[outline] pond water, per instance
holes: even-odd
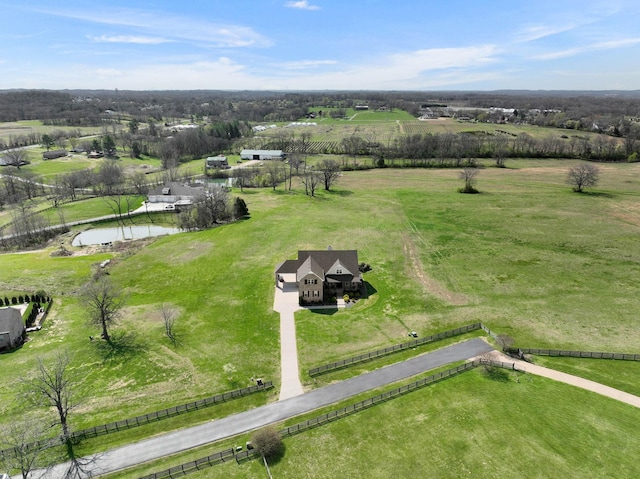
[[[134,226],[127,226],[104,228],[99,228],[87,230],[77,235],[72,242],[72,246],[93,245],[125,240],[145,238],[178,233],[182,231],[178,228],[152,225],[136,225]]]

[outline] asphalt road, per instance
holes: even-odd
[[[479,338],[460,343],[395,364],[337,383],[313,390],[307,393],[197,426],[159,436],[102,453],[96,456],[89,472],[93,476],[112,472],[243,433],[332,404],[367,391],[372,390],[450,363],[465,360],[493,350],[491,346]],[[46,479],[64,478],[69,464],[61,464],[48,471],[34,474],[30,477]]]

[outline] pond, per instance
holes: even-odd
[[[101,244],[125,240],[138,239],[178,233],[182,231],[178,228],[152,225],[137,225],[133,226],[125,226],[105,228],[99,228],[87,230],[77,235],[72,242],[72,246],[80,246]]]

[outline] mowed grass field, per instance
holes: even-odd
[[[279,316],[272,311],[275,265],[296,255],[298,249],[358,249],[360,258],[374,268],[364,276],[374,294],[350,309],[328,314],[301,312],[296,315],[302,381],[313,387],[305,369],[344,357],[404,341],[413,329],[422,336],[481,320],[496,332],[512,335],[518,345],[638,353],[640,333],[638,329],[640,249],[637,239],[640,223],[640,164],[602,165],[602,183],[589,194],[574,194],[564,181],[571,161],[511,161],[508,169],[484,168],[478,177],[479,195],[461,195],[457,170],[386,169],[344,173],[334,190],[310,199],[294,181],[294,191],[246,190],[241,194],[250,209],[251,219],[211,230],[162,238],[124,254],[106,253],[52,259],[47,251],[0,255],[0,291],[45,290],[54,297],[54,310],[42,329],[21,350],[0,357],[5,379],[0,386],[0,425],[30,408],[18,393],[20,378],[31,375],[38,355],[48,360],[60,349],[70,349],[78,405],[70,419],[75,428],[91,426],[155,410],[250,384],[255,376],[279,382]],[[87,338],[99,331],[87,326],[79,292],[101,260],[113,258],[109,276],[128,298],[121,324],[113,330],[117,348]],[[576,432],[551,418],[543,424],[550,429],[539,440],[547,446],[531,448],[540,461],[552,449],[569,464],[580,464],[584,455],[576,446],[559,453],[554,437],[563,445],[591,431],[585,422]],[[316,447],[323,452],[315,460],[331,462],[331,453],[360,465],[366,456],[361,441],[347,437],[354,432],[336,422],[336,441],[302,443],[301,450]],[[512,400],[523,416],[558,415],[567,389],[556,389],[535,403]],[[392,400],[389,411],[373,408],[374,422],[349,426],[361,435],[380,438],[380,422],[391,428],[405,417]],[[450,461],[471,448],[463,420],[446,423],[451,440],[436,450]],[[475,423],[482,433],[500,441],[501,446],[487,468],[510,452],[500,421],[493,421],[488,409]],[[583,416],[622,406],[588,393],[578,401],[566,401]],[[164,338],[160,308],[164,302],[179,310],[176,345]],[[454,394],[463,403],[474,400],[477,386],[472,382],[445,394],[440,402],[443,412]],[[417,456],[422,448],[411,448],[418,431],[403,428],[396,441]],[[625,431],[626,415],[613,415],[602,431]],[[501,404],[512,401],[503,391],[489,388],[488,394]],[[470,463],[472,470],[484,476],[480,457]],[[253,401],[252,406],[275,399],[276,391]],[[237,373],[225,373],[226,364],[232,364]],[[608,467],[609,459],[593,458]],[[357,445],[354,454],[344,452]],[[629,460],[618,467],[631,467]]]
[[[535,478],[564,477],[636,477],[640,471],[635,455],[640,441],[635,428],[640,414],[636,408],[543,378],[501,371],[491,374],[477,369],[359,412],[353,415],[285,439],[285,453],[281,459],[269,464],[273,477],[300,478],[384,478],[391,477],[452,478],[469,477],[498,478],[508,476]],[[107,479],[133,479],[191,461],[250,439],[249,434],[228,441],[119,473],[108,475]],[[232,461],[188,475],[196,479],[215,478],[251,478],[267,476],[262,461],[256,460],[239,465]],[[292,420],[278,427],[296,424],[301,420]],[[321,412],[338,409],[345,404]]]

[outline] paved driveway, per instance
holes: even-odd
[[[395,364],[297,396],[197,426],[159,436],[102,453],[96,459],[91,471],[94,475],[112,472],[243,433],[347,399],[353,396],[421,373],[450,363],[469,359],[485,352],[491,351],[492,347],[481,339],[477,338],[460,343]],[[59,465],[43,474],[34,473],[32,478],[51,479],[63,478],[68,465]]]
[[[299,371],[295,319],[295,311],[300,310],[299,303],[297,285],[295,282],[281,282],[276,286],[275,293],[273,310],[280,313],[280,334],[281,356],[281,372],[280,401],[288,398],[303,394],[303,390],[301,382],[299,378]]]

